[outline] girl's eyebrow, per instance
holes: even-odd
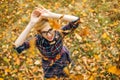
[[[53,28],[51,28],[47,31],[49,31],[53,30]]]

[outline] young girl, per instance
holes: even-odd
[[[44,73],[44,77],[47,78],[51,78],[55,76],[59,77],[58,78],[62,76],[66,76],[63,70],[63,68],[67,66],[71,61],[69,56],[69,52],[63,44],[63,37],[69,33],[71,32],[67,30],[71,30],[72,31],[77,28],[79,23],[79,18],[74,16],[68,15],[57,14],[49,11],[47,9],[43,8],[37,8],[32,12],[30,21],[25,29],[18,38],[15,42],[15,49],[16,49],[18,53],[20,53],[24,50],[29,48],[31,45],[30,46],[29,41],[25,41],[27,36],[31,29],[31,28],[35,27],[37,29],[38,33],[39,34],[35,35],[35,44],[38,49],[42,55],[42,66]],[[62,20],[68,21],[69,23],[61,28],[62,32],[62,34],[58,31],[53,29],[50,25],[48,19],[49,18],[54,18],[58,19],[61,18],[62,16]]]

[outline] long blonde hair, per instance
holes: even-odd
[[[48,24],[49,24],[49,23],[48,19],[41,19],[43,20],[39,20],[35,25],[35,29],[39,34],[43,28]]]

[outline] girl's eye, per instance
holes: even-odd
[[[47,31],[43,31],[40,33],[48,35],[46,34],[50,33],[52,33],[50,32],[54,29],[52,28],[51,28]]]
[[[53,29],[52,28],[48,31],[52,31]]]
[[[48,32],[46,31],[42,32],[43,34]]]

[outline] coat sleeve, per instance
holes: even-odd
[[[65,35],[68,34],[79,26],[80,20],[80,18],[77,19],[77,20],[70,22],[66,25],[62,27],[62,31],[64,32],[61,32]]]
[[[38,35],[36,35],[33,37],[26,40],[22,45],[18,47],[14,47],[14,48],[19,54],[23,51],[30,48],[30,40],[35,39],[35,44],[33,45],[38,46],[39,45],[41,40],[42,40],[42,37],[41,36],[37,34]]]
[[[14,47],[14,48],[19,54],[23,51],[29,48],[30,46],[30,45],[29,41],[25,41],[22,45],[18,47]]]

